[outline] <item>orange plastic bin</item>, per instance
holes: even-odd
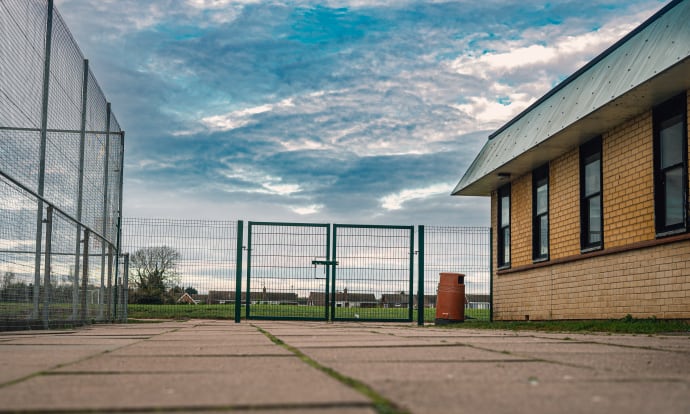
[[[435,323],[440,324],[457,323],[464,322],[464,315],[465,295],[464,274],[454,273],[440,273],[440,278],[437,291],[436,314]]]

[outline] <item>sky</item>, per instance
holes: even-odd
[[[578,1],[488,0],[433,1],[395,0],[266,1],[255,0],[55,0],[56,7],[66,21],[126,133],[124,217],[196,218],[200,219],[415,225],[489,226],[489,199],[478,197],[451,197],[451,192],[489,135],[662,7],[665,0],[604,0]]]

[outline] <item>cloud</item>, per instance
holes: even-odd
[[[443,194],[447,194],[452,185],[448,184],[436,184],[425,188],[407,189],[400,191],[399,193],[386,195],[381,200],[381,207],[387,210],[397,210],[401,209],[404,203],[410,200],[417,199],[424,199],[434,195]]]
[[[452,183],[457,182],[492,130],[499,127],[663,5],[663,1],[633,0],[627,2],[591,1],[585,9],[579,1],[546,2],[534,0],[432,1],[329,0],[325,1],[200,0],[114,1],[60,0],[56,3],[84,52],[127,133],[125,183],[125,211],[130,215],[158,215],[285,220],[310,218],[319,221],[463,224],[489,223],[487,201],[447,196]]]

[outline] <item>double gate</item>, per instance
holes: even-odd
[[[414,316],[414,226],[394,226],[249,222],[248,230],[247,277],[246,289],[240,297],[247,319],[282,319],[350,321],[412,321]]]

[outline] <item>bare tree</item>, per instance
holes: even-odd
[[[168,246],[156,246],[139,249],[130,256],[130,271],[133,277],[134,284],[137,288],[137,301],[140,303],[164,303],[166,299],[166,294],[167,290],[175,285],[179,279],[179,274],[177,270],[177,264],[182,255],[176,250]]]

